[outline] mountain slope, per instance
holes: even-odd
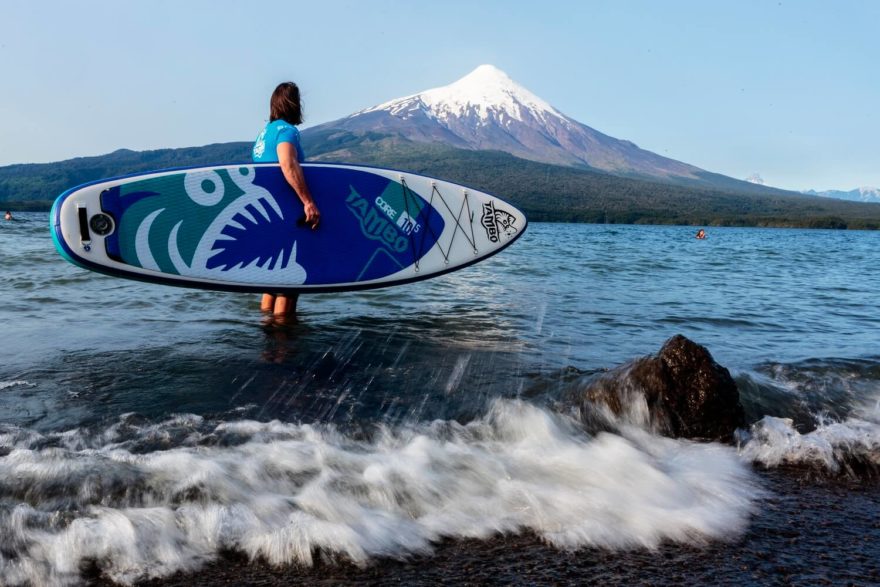
[[[332,130],[353,133],[375,132],[398,136],[414,142],[436,142],[463,149],[504,151],[521,158],[553,164],[592,168],[622,176],[641,177],[694,185],[727,183],[751,192],[751,184],[704,171],[696,167],[641,149],[631,142],[610,137],[565,115],[491,65],[482,65],[463,78],[447,86],[396,99],[361,111],[344,118],[307,129],[304,134],[332,136]]]

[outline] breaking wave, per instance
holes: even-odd
[[[774,364],[763,367],[762,372],[739,376],[737,383],[753,422],[749,430],[741,433],[741,454],[747,459],[767,468],[790,466],[808,467],[832,475],[846,474],[854,477],[875,476],[880,472],[880,369],[875,359],[860,361],[814,360],[792,365]]]
[[[749,467],[731,447],[661,438],[636,428],[586,435],[575,422],[526,402],[497,399],[484,416],[467,424],[445,421],[379,429],[365,439],[325,426],[243,420],[219,422],[185,414],[154,424],[128,414],[109,427],[45,434],[9,425],[0,430],[0,584],[77,584],[82,567],[95,564],[107,578],[124,583],[196,568],[228,549],[274,564],[312,564],[316,556],[365,564],[374,557],[400,557],[431,551],[433,543],[444,538],[485,538],[502,533],[532,532],[553,546],[567,550],[589,545],[612,549],[655,547],[666,541],[693,543],[732,538],[742,532],[761,492]]]
[[[765,416],[752,426],[741,452],[746,458],[766,467],[775,467],[788,465],[813,467],[834,475],[844,473],[857,477],[865,473],[875,477],[880,470],[880,393],[876,401],[857,408],[847,419],[835,420],[823,414],[818,415],[816,427],[806,432],[799,431],[791,418]]]

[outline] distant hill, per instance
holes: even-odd
[[[396,168],[448,179],[499,195],[521,208],[533,221],[547,221],[708,225],[855,228],[880,228],[880,205],[841,201],[774,190],[770,193],[752,194],[730,190],[693,187],[619,177],[589,169],[560,166],[521,159],[504,152],[458,149],[439,144],[420,143],[377,132],[348,133],[327,130],[320,132],[304,132],[304,147],[312,161],[332,160]],[[122,150],[103,156],[79,158],[56,163],[0,166],[0,206],[16,209],[48,209],[53,199],[68,188],[90,181],[142,171],[244,161],[249,159],[251,142],[237,142],[199,147],[138,152]]]
[[[89,181],[157,169],[206,165],[224,162],[249,161],[252,142],[235,142],[179,149],[165,149],[139,152],[123,149],[105,155],[76,158],[59,162],[39,164],[20,164],[0,167],[0,202],[6,202],[5,206],[32,209],[43,209],[65,190]]]

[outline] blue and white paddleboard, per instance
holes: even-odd
[[[110,275],[179,286],[232,291],[275,292],[323,292],[376,288],[426,279],[475,263],[505,248],[524,232],[527,222],[521,211],[494,196],[444,181],[397,171],[350,165],[309,163],[303,165],[306,180],[322,216],[316,231],[303,224],[303,207],[276,164],[231,165],[155,172],[89,183],[64,192],[53,205],[50,222],[56,247],[63,256],[76,265]]]

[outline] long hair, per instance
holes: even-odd
[[[270,122],[280,119],[294,125],[298,125],[302,123],[302,107],[299,88],[294,82],[285,82],[278,85],[271,96],[270,103]]]

